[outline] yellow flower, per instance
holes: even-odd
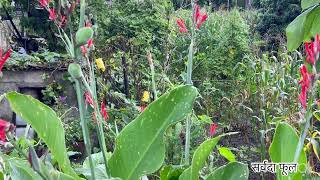
[[[102,58],[97,58],[99,59],[95,59],[97,60],[95,61],[98,68],[99,69],[103,72],[105,72],[106,69]]]
[[[149,102],[150,98],[150,93],[148,91],[144,91],[143,94],[141,101],[144,102]]]

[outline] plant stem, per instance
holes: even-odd
[[[79,25],[79,29],[83,27],[84,27],[84,23],[85,11],[85,4],[86,6],[85,0],[81,0],[80,3],[80,18]]]
[[[193,0],[191,1],[192,9],[192,22],[191,38],[191,42],[189,48],[188,60],[187,69],[187,77],[186,84],[188,85],[192,85],[192,77],[193,59],[193,49],[194,43],[195,27],[195,23],[196,23],[194,19],[195,15],[194,8],[194,2]],[[191,116],[188,116],[186,120],[186,130],[185,149],[185,164],[188,165],[190,164],[190,143],[191,129],[191,125],[192,121],[191,120]]]
[[[93,161],[91,155],[91,143],[89,135],[89,132],[87,124],[85,120],[84,110],[83,103],[83,97],[81,91],[80,83],[78,79],[75,79],[76,87],[76,92],[78,104],[80,115],[81,124],[82,128],[83,138],[84,136],[84,141],[86,149],[86,153],[88,154],[89,161],[92,177],[92,179],[95,179],[95,174]]]
[[[153,62],[151,65],[150,63],[151,73],[152,83],[152,87],[154,95],[154,98],[155,100],[158,99],[157,90],[156,90],[155,75],[155,70]]]
[[[95,113],[95,116],[97,120],[97,124],[98,136],[99,144],[102,150],[102,152],[104,159],[107,176],[109,176],[109,171],[107,163],[107,150],[105,142],[105,138],[102,123],[103,125],[102,115],[101,117],[100,111],[98,106],[97,105],[94,109]],[[98,104],[97,97],[96,93],[92,93],[95,92],[96,92],[95,85],[95,79],[93,76],[92,79],[93,88],[92,90],[83,76],[82,78],[83,84],[84,84],[89,93],[93,98],[96,105]],[[94,74],[94,73],[92,70],[91,72]]]
[[[310,122],[313,116],[312,110],[313,106],[313,102],[308,104],[307,110],[305,114],[305,119],[306,121],[304,129],[299,139],[299,140],[295,153],[294,158],[294,162],[297,163],[299,159],[300,155],[304,145],[304,142],[305,140],[310,127]],[[318,74],[317,76],[317,71],[314,65],[313,67],[313,74],[315,74],[315,78],[313,83],[312,83],[313,85],[311,89],[312,90],[311,97],[309,100],[313,101],[316,97],[317,88],[318,86],[317,82],[319,78]]]

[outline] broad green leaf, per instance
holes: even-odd
[[[220,154],[221,155],[226,158],[229,162],[234,162],[236,161],[236,157],[235,156],[229,148],[225,147],[218,147],[218,150]]]
[[[276,128],[275,133],[273,137],[273,140],[270,147],[269,152],[272,162],[277,163],[290,163],[294,161],[294,157],[297,146],[299,139],[299,138],[295,131],[289,124],[285,123],[279,123]],[[293,174],[289,174],[289,176],[282,176],[278,168],[277,173],[277,179],[279,179],[283,180],[292,178],[295,179],[302,179],[302,174],[298,171],[297,173]],[[307,161],[305,152],[303,151],[302,151],[298,162],[299,164],[299,169],[302,170],[307,165]]]
[[[11,107],[13,111],[28,123],[32,126],[32,128],[36,131],[38,136],[44,141],[57,161],[61,169],[67,174],[72,176],[78,179],[78,177],[71,167],[70,162],[68,158],[67,153],[65,142],[65,133],[61,121],[53,110],[39,101],[30,96],[20,94],[16,92],[11,92],[6,94],[6,97],[9,102]]]
[[[41,176],[39,175],[34,171],[33,170],[27,162],[20,159],[9,159],[8,162],[10,167],[12,171],[10,174],[12,180],[42,180]]]
[[[304,38],[310,39],[308,38],[314,37],[318,33],[319,35],[320,31],[320,8],[319,6],[315,8],[314,9],[311,13],[309,13],[308,17],[308,21],[310,21],[311,25],[311,26],[308,36]]]
[[[320,3],[320,0],[301,0],[301,6],[303,10],[311,7],[312,6],[316,5]]]
[[[292,51],[298,48],[305,38],[305,34],[309,34],[308,33],[310,30],[311,26],[309,25],[310,23],[311,22],[307,23],[307,18],[308,14],[315,8],[311,8],[305,11],[297,17],[290,23],[286,29],[287,41],[287,46],[289,51]],[[306,28],[305,26],[306,24]]]
[[[230,162],[230,163],[224,166],[220,167],[210,174],[206,179],[207,180],[247,180],[249,176],[249,171],[248,166],[249,165],[238,162]]]
[[[182,120],[191,112],[193,103],[198,93],[197,89],[192,86],[181,86],[162,96],[157,100],[150,104],[147,109],[142,112],[137,118],[126,126],[120,133],[116,140],[116,147],[114,152],[108,163],[112,177],[119,177],[125,180],[137,180],[143,175],[149,174],[154,172],[160,168],[165,158],[164,133],[168,127]]]
[[[180,176],[179,180],[198,180],[199,178],[199,171],[202,169],[212,150],[216,145],[220,139],[220,137],[218,137],[211,139],[207,140],[200,145],[196,150],[193,157],[191,166],[185,170],[181,176]]]
[[[178,180],[180,175],[183,173],[184,169],[183,167],[176,167],[170,166],[166,166],[164,167],[163,167],[160,173],[160,180]]]

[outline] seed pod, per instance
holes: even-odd
[[[76,42],[78,46],[81,46],[87,44],[88,40],[93,37],[93,33],[94,33],[92,28],[90,27],[84,27],[80,29],[79,29],[76,34]]]
[[[80,65],[75,63],[71,63],[68,68],[68,70],[69,74],[73,77],[71,78],[78,79],[82,77],[82,71]]]

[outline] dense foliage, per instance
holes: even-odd
[[[127,1],[83,0],[40,0],[18,1],[27,14],[20,18],[20,25],[29,37],[37,36],[46,39],[38,52],[23,52],[17,44],[11,47],[19,52],[1,51],[0,56],[0,84],[2,76],[7,76],[1,70],[29,70],[34,68],[59,69],[66,71],[63,81],[73,86],[77,104],[72,106],[66,102],[65,85],[57,81],[53,81],[41,90],[42,95],[39,100],[17,92],[6,92],[0,95],[0,100],[8,104],[17,115],[27,122],[26,135],[16,138],[12,124],[0,119],[0,160],[5,165],[0,167],[0,177],[15,179],[111,179],[135,180],[140,179],[181,180],[296,179],[316,178],[319,174],[320,149],[318,83],[320,44],[318,16],[320,11],[320,0],[304,0],[300,1],[246,0],[231,1],[187,0],[131,0]],[[253,162],[276,163],[280,168],[282,163],[295,163],[297,170],[286,175],[283,169],[276,168],[268,173],[257,173]],[[15,10],[10,5],[11,1],[0,1],[13,15]],[[28,139],[27,134],[31,126],[38,135],[33,139]],[[297,50],[303,42],[306,53]]]

